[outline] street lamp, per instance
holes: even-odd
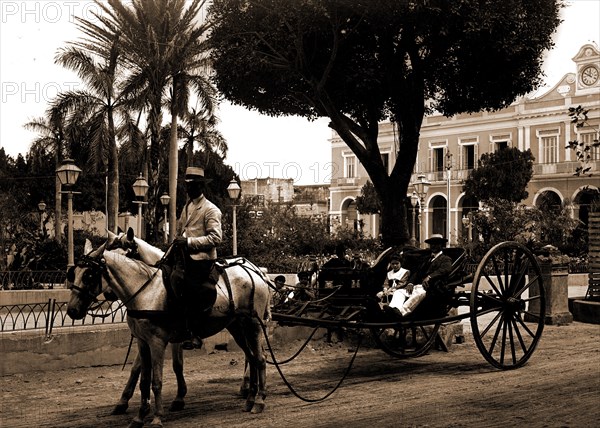
[[[419,175],[416,182],[413,185],[418,196],[420,201],[419,211],[419,215],[421,219],[420,226],[420,236],[423,237],[423,218],[422,214],[423,212],[423,208],[429,187],[431,183],[426,179],[425,175]]]
[[[232,224],[233,228],[233,255],[236,256],[237,254],[237,236],[236,213],[236,206],[237,208],[236,202],[240,195],[241,189],[239,185],[235,179],[232,179],[227,187],[227,191],[231,200],[232,200],[233,216]]]
[[[160,201],[164,208],[163,230],[163,239],[164,243],[167,243],[168,239],[168,219],[167,214],[168,216],[168,207],[170,199],[170,197],[166,192],[160,197]]]
[[[413,191],[410,197],[411,204],[413,209],[412,210],[412,231],[411,235],[410,244],[411,246],[416,247],[416,215],[416,211],[415,209],[419,201],[419,197],[415,191]]]
[[[143,239],[144,235],[142,232],[142,205],[148,203],[143,201],[143,199],[146,195],[148,190],[149,185],[140,173],[139,177],[136,180],[132,186],[136,197],[136,201],[132,201],[138,205],[138,212],[137,227],[139,236]]]
[[[40,213],[40,225],[41,237],[43,238],[45,234],[44,231],[43,215],[45,211],[46,207],[46,204],[43,200],[38,203],[38,209]]]
[[[72,200],[73,194],[78,194],[81,192],[74,192],[70,190],[71,188],[76,182],[82,170],[76,166],[72,159],[65,159],[56,170],[57,175],[61,185],[68,189],[63,192],[61,189],[61,193],[66,193],[67,195],[68,207],[68,223],[67,227],[68,233],[68,254],[67,267],[74,267],[74,254],[73,231],[73,211]],[[56,233],[60,233],[60,231],[56,231]]]
[[[470,243],[472,240],[472,222],[471,215],[470,211],[467,215],[463,215],[462,219],[462,223],[464,227],[468,230],[468,242]]]

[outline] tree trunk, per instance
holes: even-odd
[[[401,190],[407,188],[407,184],[395,183],[391,178],[387,178],[384,191],[380,196],[382,204],[381,219],[382,240],[385,247],[402,245],[407,243],[409,239],[408,228],[406,216],[407,212],[406,207],[406,190]]]
[[[117,234],[118,224],[119,196],[119,183],[118,160],[118,152],[115,137],[114,120],[111,111],[108,116],[109,126],[110,144],[108,160],[108,172],[107,170],[108,180],[107,211],[108,215],[107,222],[107,229]]]
[[[177,115],[172,108],[171,115],[171,130],[169,148],[169,172],[168,176],[169,180],[169,194],[170,198],[169,205],[169,242],[172,242],[175,236],[176,222],[177,190],[178,156],[177,122]]]

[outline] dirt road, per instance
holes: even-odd
[[[506,427],[597,427],[600,413],[600,326],[575,322],[567,326],[546,326],[538,349],[526,366],[518,370],[500,371],[490,366],[479,353],[471,336],[467,335],[465,343],[453,346],[449,352],[432,351],[426,356],[410,360],[396,360],[376,349],[361,348],[349,376],[335,393],[324,401],[311,404],[298,399],[286,387],[273,366],[268,366],[269,392],[266,411],[258,416],[241,412],[243,401],[236,396],[243,369],[242,353],[221,351],[208,355],[191,350],[186,356],[186,373],[189,389],[185,410],[178,412],[167,412],[163,420],[165,427],[342,427]],[[104,427],[127,426],[139,406],[139,391],[134,395],[127,416],[111,416],[110,412],[120,393],[128,374],[116,366],[1,377],[0,426],[8,428],[25,427]],[[316,340],[301,356],[283,367],[284,373],[299,394],[313,399],[322,397],[335,386],[351,359],[353,346],[349,341],[332,345]],[[166,366],[164,389],[166,404],[175,396],[175,380],[170,368]],[[280,360],[294,352],[300,342],[275,350]]]

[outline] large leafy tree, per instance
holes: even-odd
[[[493,199],[500,199],[513,202],[520,202],[528,197],[527,186],[533,175],[533,167],[534,157],[529,149],[523,152],[516,148],[506,148],[496,152],[483,154],[478,162],[478,168],[471,170],[468,177],[465,181],[463,188],[467,196],[484,202]]]
[[[425,2],[389,0],[359,2],[348,0],[299,0],[292,2],[273,0],[214,0],[209,17],[214,23],[211,39],[214,49],[212,55],[218,89],[232,102],[271,115],[300,115],[308,118],[329,117],[330,125],[356,155],[366,170],[382,202],[382,235],[387,245],[405,242],[408,238],[404,200],[417,155],[419,134],[423,116],[436,110],[446,115],[499,109],[508,106],[517,96],[526,94],[540,84],[543,53],[553,46],[552,35],[559,23],[560,0],[453,1],[435,0]],[[379,122],[388,119],[397,125],[400,144],[395,165],[388,175],[377,143]]]

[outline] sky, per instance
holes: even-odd
[[[66,1],[0,0],[0,146],[13,157],[27,152],[36,134],[23,128],[23,124],[35,118],[43,116],[48,104],[58,92],[84,88],[74,73],[54,64],[56,51],[68,42],[76,40],[80,36],[74,24],[73,16],[80,16],[91,20],[96,7],[91,0]],[[331,150],[329,140],[332,135],[325,118],[312,122],[300,117],[268,117],[225,102],[220,107],[218,128],[228,142],[229,152],[225,162],[233,167],[243,180],[269,177],[294,179],[295,184],[304,185],[329,183],[331,173]],[[572,0],[562,13],[563,22],[555,35],[555,47],[544,59],[545,89],[550,89],[567,73],[576,71],[572,59],[584,43],[600,44],[600,0]]]

